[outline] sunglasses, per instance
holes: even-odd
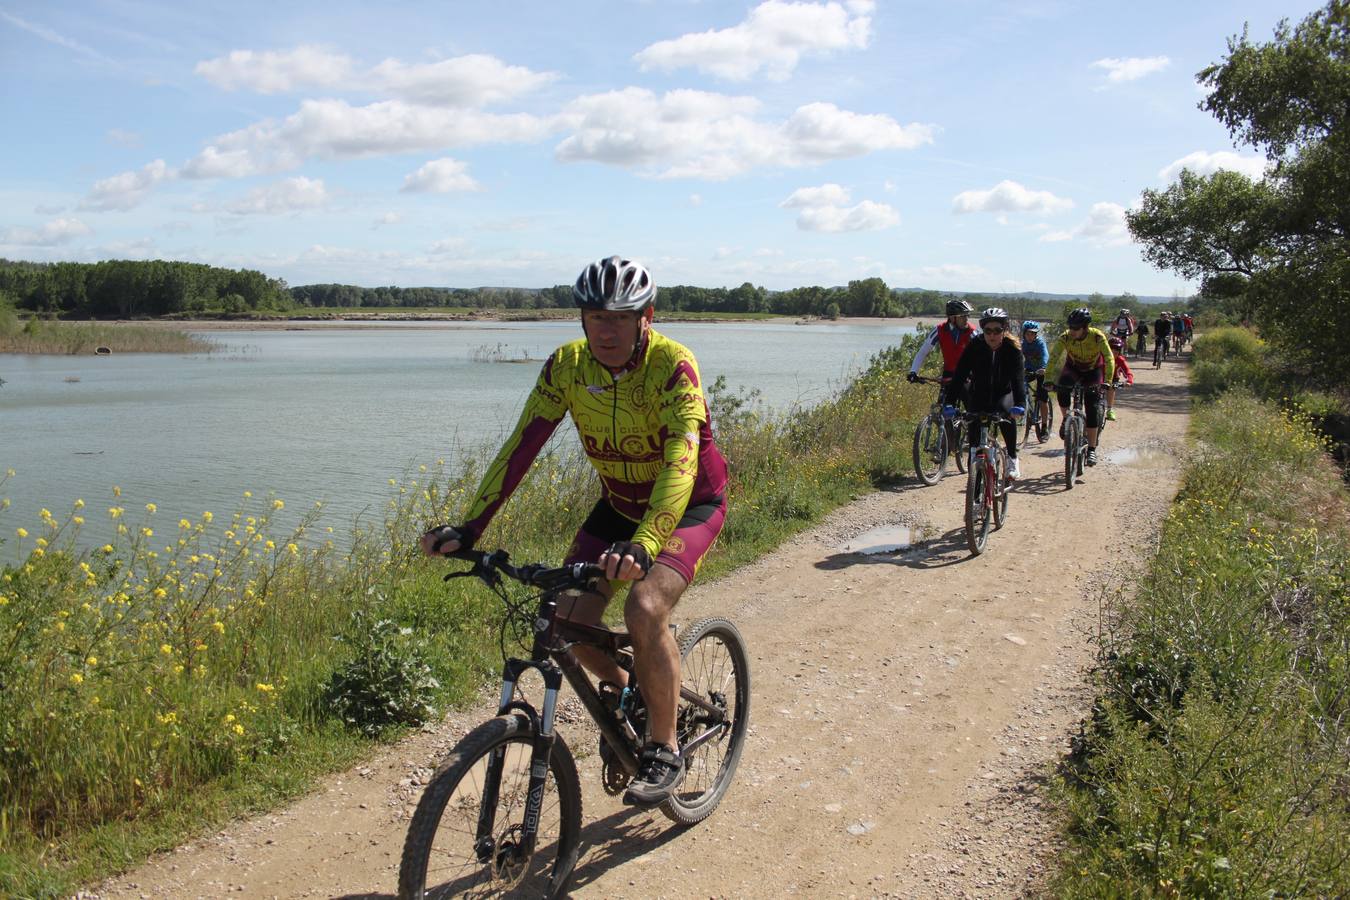
[[[983,328],[984,333],[989,334],[1003,334],[1006,330],[1000,326],[987,326]]]

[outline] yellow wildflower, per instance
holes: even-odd
[[[284,508],[284,502],[280,499],[274,499],[272,503],[272,508],[275,510],[280,510]]]
[[[271,540],[267,540],[265,544],[265,550],[271,551],[275,549],[275,543]]]
[[[286,545],[287,551],[293,555],[298,555],[298,547],[295,543],[291,542]]]
[[[214,630],[218,633],[223,634],[225,631],[225,624],[219,621],[215,621],[212,626]]]
[[[110,517],[115,519],[120,517],[124,513],[124,508],[115,506],[109,508],[108,511]]]
[[[120,486],[114,485],[112,489],[113,495],[115,497],[120,497],[121,493]]]
[[[39,517],[44,520],[48,520],[52,518],[51,512],[47,508],[43,508],[39,510]]]
[[[16,473],[13,468],[7,468],[5,473],[6,477],[14,477]]]
[[[157,508],[156,504],[152,502],[153,503],[147,503],[145,509],[146,507],[147,512],[152,514],[157,512]]]
[[[70,684],[79,686],[83,681],[83,676],[79,673],[73,673],[70,677]]]
[[[236,735],[242,736],[245,732],[244,727],[240,724],[236,724],[233,726],[233,730]]]
[[[98,661],[97,657],[90,655],[86,660],[86,664],[92,667],[97,665]]]
[[[236,721],[236,717],[232,714],[227,714],[224,718],[224,724],[230,724]]]
[[[75,525],[79,526],[85,524],[85,519],[81,516],[74,516],[72,520]]]
[[[191,522],[186,518],[181,518],[178,524],[180,529],[186,530],[191,528]]]
[[[260,682],[255,684],[257,690],[263,693],[272,693],[275,689],[274,685],[269,683],[262,683]]]
[[[152,529],[148,527],[142,527],[141,532],[142,535],[147,538],[152,537],[154,533]]]
[[[24,528],[20,527],[16,529],[16,534],[20,539],[28,537],[28,532]]]
[[[243,493],[243,497],[247,499],[252,497],[252,492],[247,490],[246,489]]]
[[[173,653],[173,649],[170,644],[165,643],[160,645],[160,652],[167,656],[171,656]]]
[[[38,537],[35,542],[37,547],[44,548],[48,545],[48,541],[44,538]]]
[[[213,513],[209,511],[204,511],[202,515],[203,522],[210,523],[213,521]]]

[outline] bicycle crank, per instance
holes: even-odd
[[[622,766],[607,742],[602,740],[601,744],[600,753],[602,764],[602,785],[607,794],[611,796],[616,796],[624,792],[633,778]]]

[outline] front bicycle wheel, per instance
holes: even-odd
[[[1011,483],[1008,478],[1008,460],[1005,452],[1001,451],[995,457],[995,466],[994,497],[992,510],[993,520],[993,529],[998,530],[1002,528],[1007,519],[1008,497],[1010,491]]]
[[[986,548],[990,525],[990,508],[985,499],[985,465],[982,459],[977,458],[971,462],[968,473],[966,497],[965,529],[968,545],[973,555],[979,555]]]
[[[1065,422],[1064,455],[1064,470],[1066,489],[1073,490],[1077,468],[1077,460],[1080,437],[1078,431],[1079,419],[1074,415],[1069,415]]]
[[[744,641],[734,624],[723,618],[705,618],[692,624],[681,638],[681,698],[677,712],[677,737],[686,766],[686,777],[674,795],[659,808],[668,818],[682,825],[692,825],[710,816],[731,784],[747,736],[750,708],[750,671]],[[717,710],[716,714],[691,700],[686,691]]]
[[[926,485],[934,485],[941,479],[946,467],[948,450],[945,426],[941,418],[930,413],[921,420],[915,431],[913,442],[913,459],[916,475]]]
[[[581,820],[581,795],[574,758],[559,735],[553,740],[534,852],[525,855],[521,842],[535,736],[527,716],[516,714],[496,717],[477,727],[458,743],[433,776],[416,808],[405,841],[399,877],[400,900],[448,897],[492,897],[513,894],[550,897],[563,895],[578,857]]]
[[[1054,419],[1054,404],[1050,403],[1045,403],[1042,412],[1043,414],[1039,416],[1036,430],[1039,443],[1046,443],[1053,427]]]

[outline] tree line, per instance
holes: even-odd
[[[531,310],[573,307],[571,284],[540,288],[367,287],[333,283],[289,287],[284,280],[246,269],[229,269],[188,262],[115,260],[93,263],[0,261],[0,304],[35,314],[71,318],[138,318],[248,315],[259,312],[301,312],[307,309],[455,308]],[[859,317],[943,316],[947,301],[959,296],[977,309],[1002,305],[1016,318],[1060,318],[1071,307],[1086,303],[1106,317],[1118,308],[1139,306],[1135,295],[1045,298],[1026,295],[989,295],[890,288],[881,277],[856,279],[843,286],[806,286],[776,292],[747,282],[735,288],[677,285],[660,288],[658,301],[661,311],[724,314],[761,313],[790,316]]]

